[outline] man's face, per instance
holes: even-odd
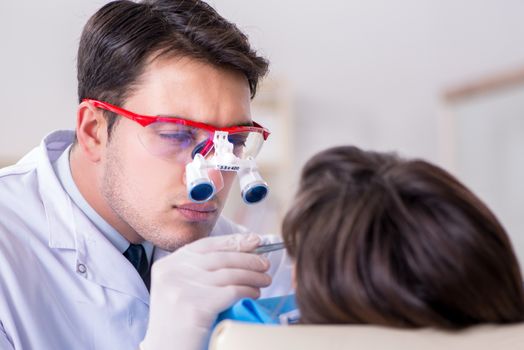
[[[223,172],[223,187],[209,202],[198,204],[189,201],[185,184],[185,163],[178,163],[154,156],[146,150],[137,136],[142,126],[126,118],[121,118],[113,130],[105,151],[101,183],[103,196],[115,214],[132,228],[142,238],[161,248],[172,251],[185,244],[208,235],[214,226],[223,207],[235,174]],[[136,89],[121,107],[142,115],[176,116],[220,127],[246,124],[251,122],[250,109],[250,90],[246,79],[242,74],[217,68],[191,59],[182,58],[165,58],[152,61],[143,74]]]

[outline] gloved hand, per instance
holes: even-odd
[[[152,267],[150,309],[149,323],[145,338],[140,346],[144,350],[162,350],[166,349],[199,350],[205,348],[213,324],[218,314],[242,298],[259,298],[260,288],[268,286],[271,282],[271,277],[265,273],[269,267],[269,260],[265,257],[249,253],[260,244],[261,238],[254,234],[236,234],[224,236],[207,237],[184,246],[168,256],[156,262]]]

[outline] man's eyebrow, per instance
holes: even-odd
[[[226,126],[226,128],[230,127],[241,126],[247,126],[249,127],[254,126],[253,120],[248,122],[246,122],[238,124],[234,124]],[[193,121],[195,120],[188,119],[181,116],[173,115],[169,115],[159,114],[158,117],[173,118],[181,119],[186,120]],[[209,123],[208,125],[210,125]],[[212,124],[211,126],[213,126]]]

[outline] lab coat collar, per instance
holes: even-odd
[[[45,137],[40,146],[21,160],[21,162],[27,162],[36,161],[39,190],[46,213],[48,225],[49,248],[76,250],[76,259],[71,268],[85,278],[104,287],[113,289],[135,297],[149,305],[149,294],[146,287],[133,266],[107,239],[72,201],[61,185],[51,165],[74,140],[74,131],[56,131]]]
[[[70,198],[63,189],[55,173],[51,163],[56,160],[67,147],[74,139],[74,133],[70,131],[58,131],[50,134],[43,139],[39,147],[33,151],[37,162],[37,172],[40,194],[47,215],[49,244],[50,248],[67,249],[76,249],[75,236],[70,233],[77,232],[73,218],[73,206]],[[28,156],[24,157],[20,162],[31,161],[31,152]]]
[[[96,227],[84,214],[78,207],[75,207],[74,213],[75,221],[82,230],[75,231],[76,245],[76,262],[75,269],[79,272],[78,266],[83,265],[85,269],[83,273],[79,273],[85,278],[104,287],[119,291],[126,294],[131,295],[139,299],[147,305],[149,305],[149,293],[146,286],[134,267],[123,255],[104,235],[100,233]]]

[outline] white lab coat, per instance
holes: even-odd
[[[57,131],[46,137],[39,146],[33,150],[15,165],[0,170],[0,349],[47,349],[58,350],[80,349],[135,350],[145,334],[148,319],[149,293],[135,269],[92,223],[72,201],[62,187],[54,172],[51,164],[73,140],[73,131]],[[264,296],[287,294],[290,290],[290,267],[283,253],[273,253],[271,272],[274,284],[263,292]],[[240,227],[221,217],[211,235],[221,235],[244,231]],[[153,261],[168,253],[155,248]]]

